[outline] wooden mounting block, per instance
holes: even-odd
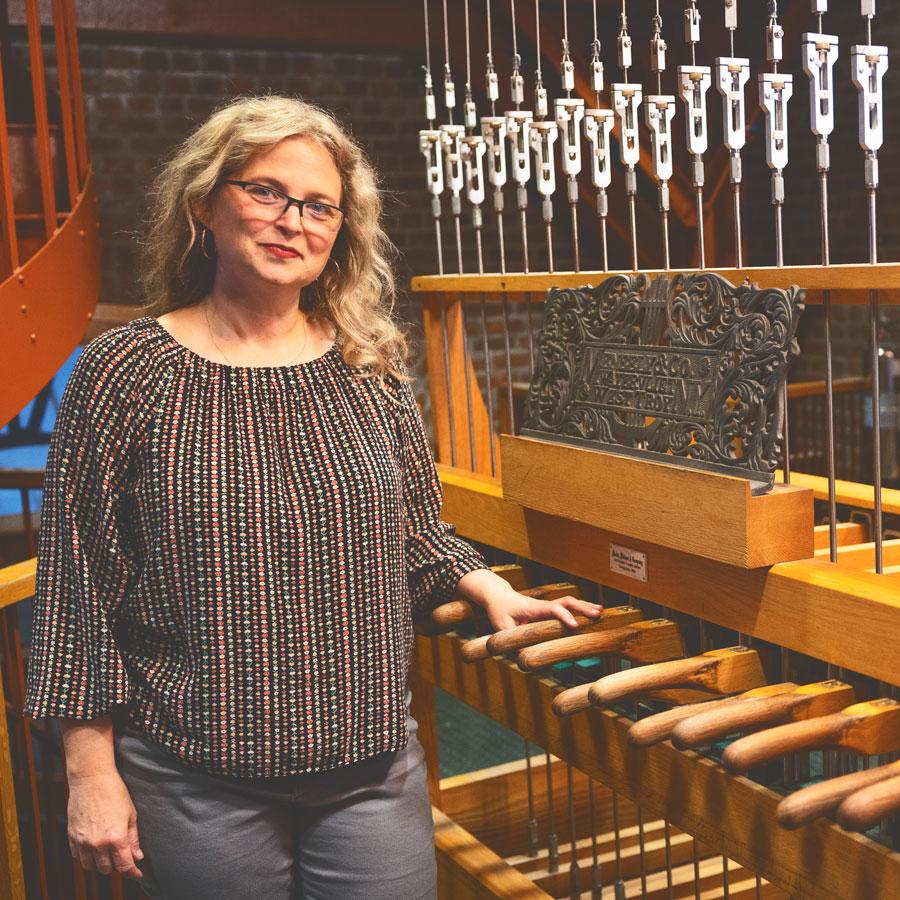
[[[608,531],[748,569],[814,556],[813,491],[777,483],[769,493],[753,497],[749,481],[740,477],[686,468],[671,464],[531,438],[500,434],[502,483],[504,498],[541,512],[592,525]]]

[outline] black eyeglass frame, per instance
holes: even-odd
[[[338,211],[342,217],[334,234],[340,230],[347,218],[346,213],[342,208],[319,200],[304,200],[291,197],[282,191],[271,186],[252,181],[245,181],[230,179],[225,179],[220,183],[238,186],[243,190],[247,187],[252,185],[272,192],[285,198],[286,204],[279,214],[279,218],[284,215],[292,205],[297,205],[302,219],[304,206],[312,204],[327,207]]]

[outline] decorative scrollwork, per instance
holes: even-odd
[[[791,358],[799,352],[795,337],[805,291],[796,287],[782,290],[733,285],[712,272],[651,279],[645,274],[612,276],[596,288],[552,289],[548,294],[538,346],[538,362],[529,392],[522,433],[606,446],[734,472],[770,483],[781,449],[783,411],[780,391]]]

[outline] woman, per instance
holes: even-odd
[[[441,603],[456,589],[485,608],[493,628],[554,616],[573,625],[572,610],[594,616],[600,608],[571,598],[548,604],[517,595],[440,517],[441,489],[405,369],[405,339],[390,317],[394,290],[375,179],[360,150],[326,112],[296,99],[270,96],[239,99],[218,110],[180,146],[157,178],[145,255],[149,313],[94,339],[83,349],[64,393],[49,452],[41,523],[34,628],[25,712],[60,718],[69,787],[69,843],[84,868],[136,878],[154,899],[434,897],[435,865],[423,759],[405,685],[412,642],[411,614]]]

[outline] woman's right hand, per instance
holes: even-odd
[[[102,874],[117,872],[124,877],[139,879],[143,876],[134,861],[144,859],[140,848],[137,826],[137,813],[125,784],[116,770],[108,773],[97,773],[69,779],[68,820],[68,840],[72,856],[80,861],[83,868],[88,871],[95,870]]]

